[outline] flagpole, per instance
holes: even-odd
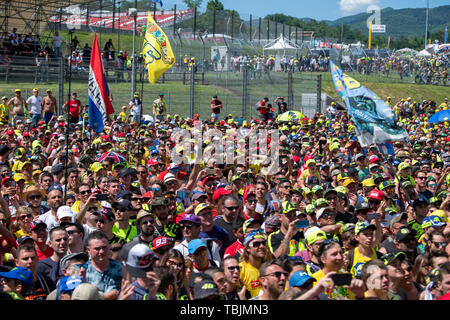
[[[65,171],[64,175],[65,177],[64,181],[65,185],[64,190],[64,203],[66,202],[67,196],[67,188],[68,172],[68,168],[69,146],[69,140],[68,142],[69,136],[70,107],[71,95],[71,91],[72,69],[72,36],[74,31],[71,29],[69,29],[70,44],[69,45],[70,50],[69,55],[69,78],[68,97],[68,101],[67,120],[65,136],[66,136],[66,148],[65,167]]]

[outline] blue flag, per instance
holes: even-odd
[[[163,6],[162,1],[163,0],[151,0],[155,3],[157,3],[162,7]]]

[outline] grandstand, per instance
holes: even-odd
[[[130,17],[128,11],[119,14],[103,10],[102,11],[88,12],[84,11],[77,14],[72,13],[60,15],[53,15],[49,20],[50,23],[60,23],[64,25],[74,26],[92,26],[112,29],[114,24],[114,29],[127,30],[132,30],[134,21],[133,17]],[[173,25],[174,21],[180,22],[184,19],[189,19],[193,17],[194,11],[190,9],[186,10],[177,10],[174,14],[174,11],[155,11],[155,19],[160,26],[167,27]],[[144,12],[138,12],[136,23],[138,27],[147,24],[148,11]]]

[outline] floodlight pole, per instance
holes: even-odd
[[[425,50],[428,42],[428,27],[429,21],[428,23],[429,19],[429,0],[427,0],[426,16],[426,20],[425,37]]]
[[[137,4],[137,0],[135,0],[135,8],[130,8],[129,11],[129,15],[133,17],[134,20],[133,25],[133,35],[132,64],[132,74],[131,85],[132,83],[131,90],[131,98],[133,98],[134,94],[136,91],[136,57],[135,48],[136,32],[137,12],[137,8],[136,10]]]

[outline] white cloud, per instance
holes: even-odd
[[[369,6],[374,5],[380,6],[380,0],[340,0],[340,10],[345,14],[353,14],[357,13],[366,12],[366,10]]]

